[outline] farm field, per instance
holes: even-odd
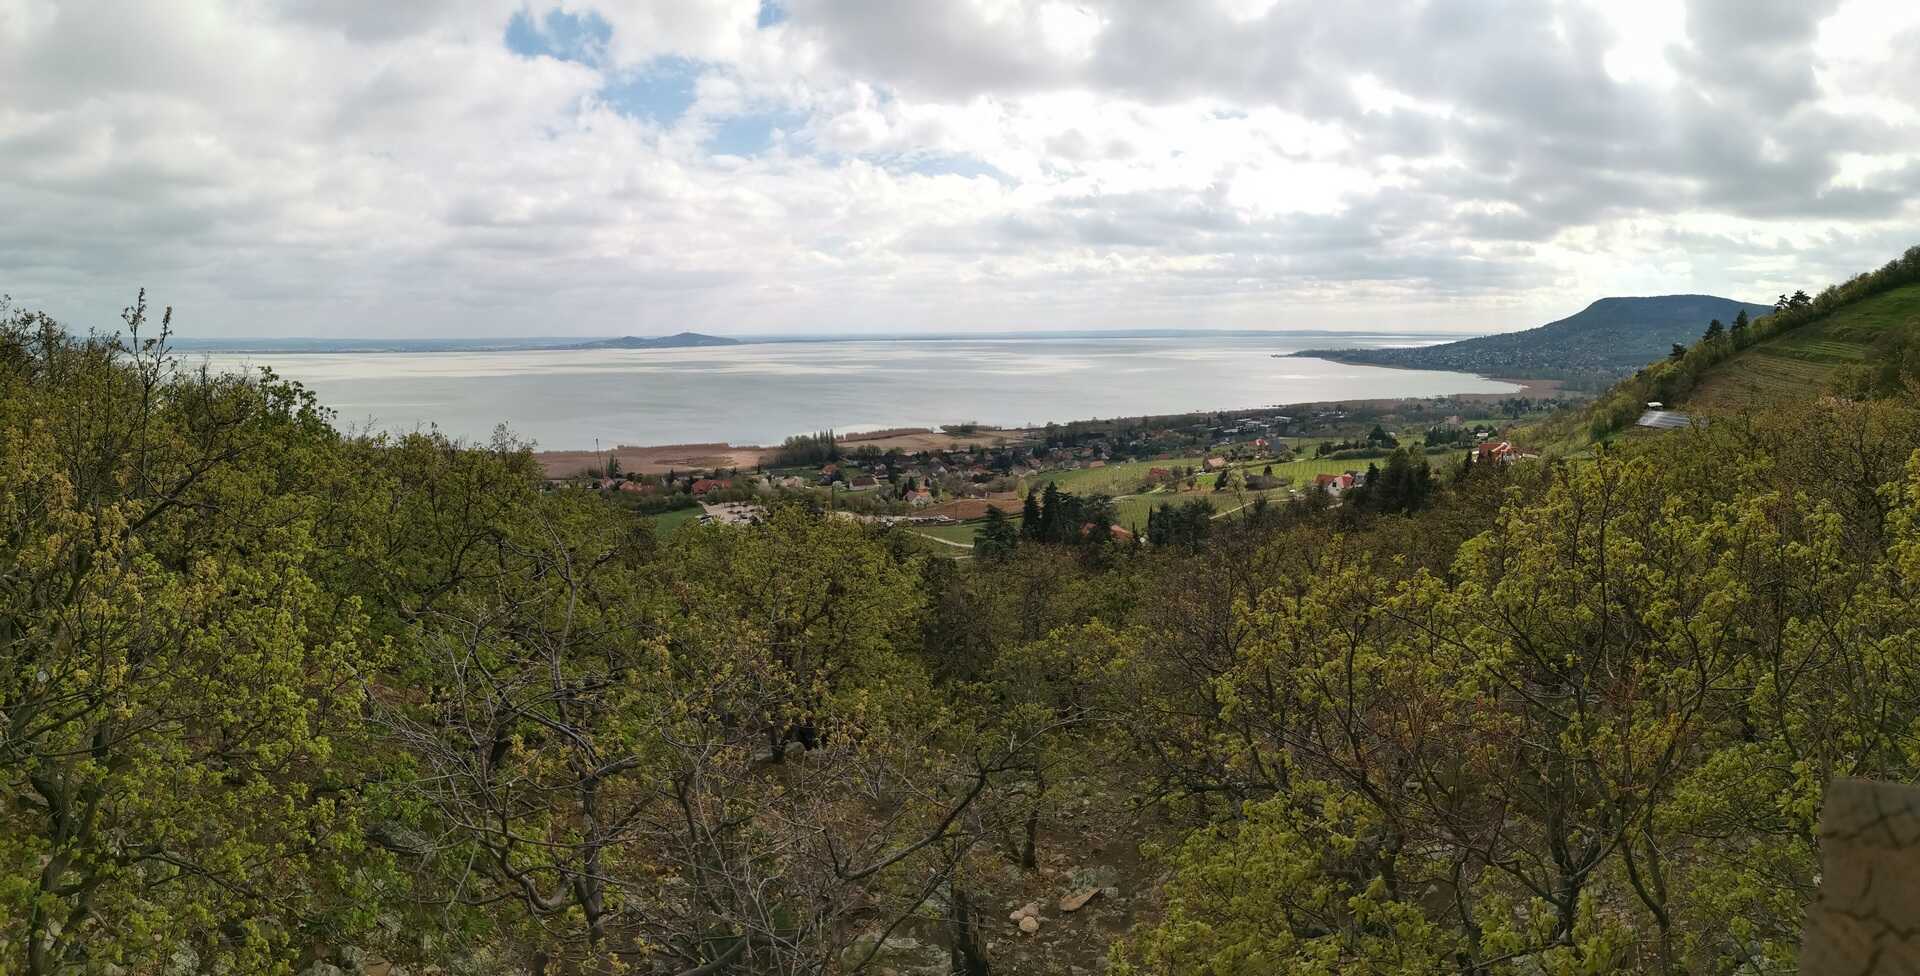
[[[1101,468],[1042,472],[1025,479],[1024,488],[1042,488],[1049,483],[1057,484],[1061,490],[1081,495],[1100,493],[1116,495],[1134,491],[1153,468],[1199,467],[1206,461],[1202,455],[1168,460],[1113,463]]]

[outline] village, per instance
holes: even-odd
[[[1028,495],[1047,487],[1113,501],[1115,539],[1131,540],[1155,506],[1202,499],[1222,515],[1259,499],[1290,500],[1314,491],[1335,499],[1366,483],[1370,467],[1403,447],[1440,460],[1506,461],[1521,456],[1498,435],[1515,420],[1551,409],[1552,401],[1444,399],[1302,405],[1261,410],[1068,423],[1021,430],[888,431],[885,436],[811,434],[747,456],[748,464],[641,472],[622,470],[617,454],[566,475],[549,471],[549,489],[598,491],[671,531],[687,523],[746,525],[759,523],[776,504],[802,504],[840,518],[908,527],[933,542],[970,549],[975,530],[993,508],[1017,518]],[[904,433],[918,434],[918,443],[900,444]]]

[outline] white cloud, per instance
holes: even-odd
[[[1758,298],[1859,271],[1910,245],[1920,181],[1920,15],[1891,0],[1696,0],[1692,3],[1462,0],[1331,6],[1302,0],[952,0],[787,0],[767,19],[758,0],[430,0],[400,5],[359,0],[0,0],[0,290],[86,325],[102,324],[144,284],[198,334],[512,334],[1110,326],[1525,326],[1567,312],[1604,293],[1703,291]],[[553,46],[553,57],[509,50],[511,23]]]

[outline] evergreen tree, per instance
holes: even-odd
[[[1037,490],[1030,489],[1023,503],[1022,522],[1020,533],[1025,539],[1036,540],[1041,539],[1042,523],[1042,515]]]
[[[1711,320],[1703,335],[1703,341],[1711,342],[1716,340],[1723,336],[1725,332],[1725,325],[1718,319],[1716,318]]]
[[[977,534],[975,542],[975,552],[978,558],[989,561],[999,561],[1010,557],[1017,548],[1019,540],[1018,534],[1004,512],[996,506],[988,506],[986,514],[986,520]]]
[[[1730,334],[1736,340],[1742,339],[1750,324],[1750,317],[1744,308],[1737,313],[1730,327]]]
[[[1042,492],[1036,537],[1045,542],[1061,542],[1061,524],[1066,514],[1063,510],[1062,495],[1055,482],[1049,482]]]
[[[1688,347],[1679,343],[1674,343],[1672,346],[1669,359],[1673,361],[1678,361],[1684,358],[1688,351]]]

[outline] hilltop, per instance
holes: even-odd
[[[1450,370],[1504,376],[1548,376],[1562,378],[1581,374],[1622,375],[1668,353],[1673,343],[1687,343],[1699,337],[1706,323],[1716,318],[1729,322],[1744,309],[1750,317],[1771,313],[1772,307],[1708,295],[1672,295],[1652,297],[1612,297],[1599,299],[1574,315],[1532,329],[1415,348],[1304,350],[1294,355],[1354,363],[1416,369]]]
[[[647,337],[627,336],[593,341],[570,347],[576,349],[647,349],[728,346],[741,344],[740,340],[691,332],[682,332],[662,337]]]

